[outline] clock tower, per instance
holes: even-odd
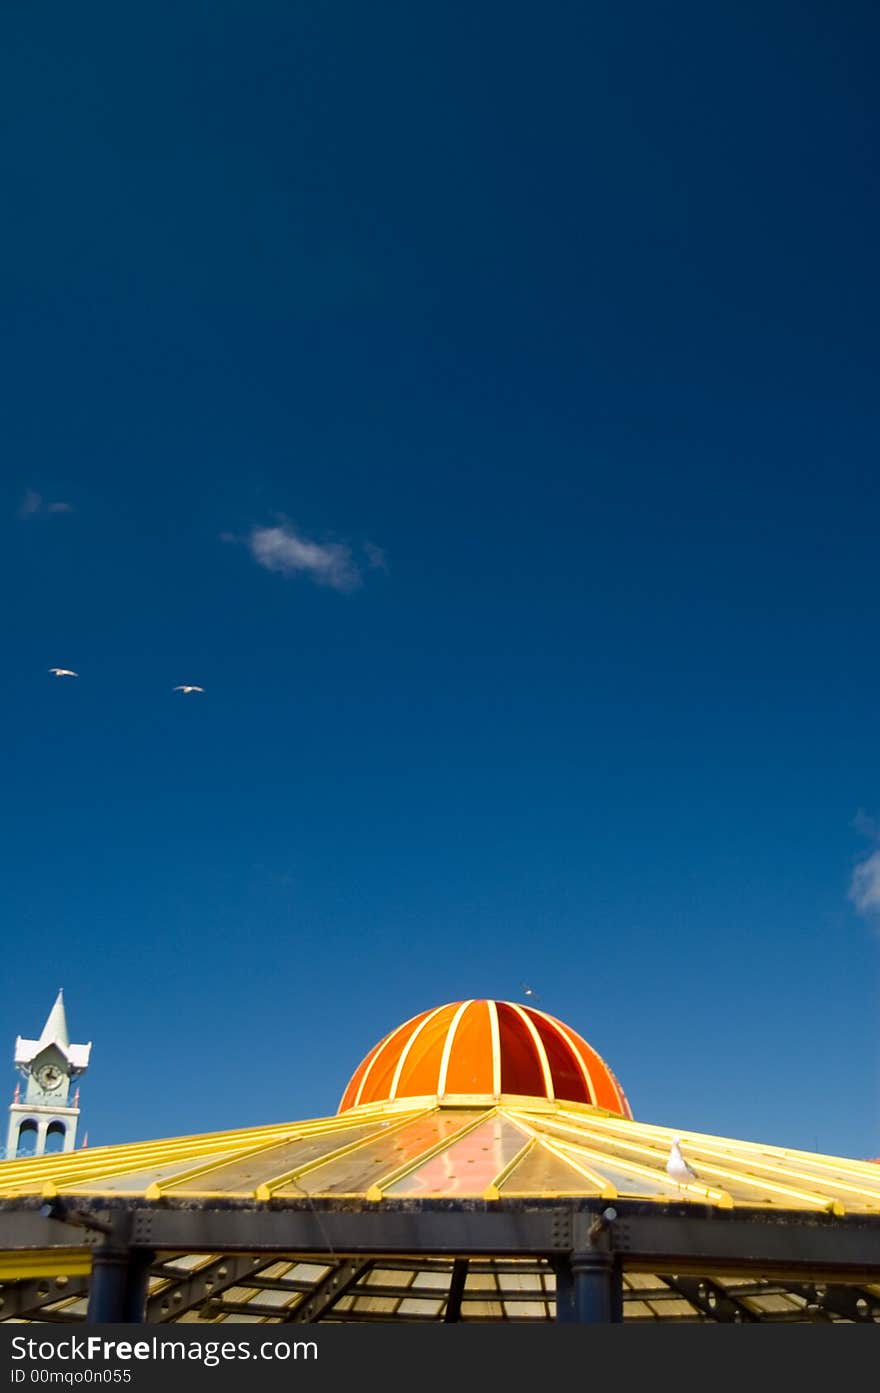
[[[60,989],[38,1041],[17,1037],[14,1058],[15,1066],[27,1081],[23,1100],[18,1084],[10,1110],[6,1157],[41,1155],[48,1151],[70,1151],[74,1149],[79,1112],[79,1089],[70,1100],[70,1087],[72,1080],[86,1071],[92,1044],[70,1044],[63,997]]]

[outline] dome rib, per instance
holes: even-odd
[[[473,1000],[466,1000],[459,1005],[447,1030],[440,1062],[440,1067],[437,1084],[437,1097],[443,1097],[446,1092],[446,1086],[450,1060],[454,1041],[462,1016],[473,1003]]]
[[[359,1067],[364,1069],[353,1102],[347,1106],[358,1106],[362,1101],[367,1082],[381,1054],[391,1044],[395,1037],[412,1025],[432,1013],[425,1011],[417,1014],[382,1038]],[[357,1070],[346,1090],[346,1097],[358,1073]]]
[[[493,1099],[501,1096],[501,1065],[500,1032],[498,1017],[497,1004],[493,999],[486,1002],[489,1016],[492,1057],[492,1089]]]
[[[396,1098],[401,1076],[405,1065],[414,1044],[421,1033],[430,1022],[445,1007],[439,1006],[423,1015],[422,1019],[410,1035],[400,1055],[390,1088],[389,1097],[392,1100]]]
[[[542,1040],[527,1012],[521,1007],[513,1003],[504,1003],[513,1009],[524,1023],[528,1032],[539,1061],[544,1082],[546,1096],[552,1100],[555,1096],[553,1078],[548,1057]]]
[[[582,1076],[586,1087],[587,1098],[595,1100],[598,1095],[588,1065],[573,1039],[563,1024],[545,1013],[533,1008],[536,1015],[546,1022],[568,1048],[572,1057]]]

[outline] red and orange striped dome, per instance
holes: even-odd
[[[558,1020],[534,1008],[493,1000],[472,1000],[440,1006],[416,1015],[381,1040],[359,1065],[345,1089],[338,1111],[366,1104],[412,1097],[436,1097],[442,1101],[453,1101],[456,1097],[498,1099],[502,1094],[555,1099],[595,1105],[628,1118],[632,1116],[627,1100],[612,1071],[582,1037]]]

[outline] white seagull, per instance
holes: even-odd
[[[195,685],[179,685],[172,690],[179,691],[185,694],[197,692],[200,693],[205,692],[203,687]]]
[[[76,677],[79,675],[72,670],[65,669],[57,667],[53,667],[48,671],[58,677]]]
[[[525,983],[521,983],[524,996],[532,998],[536,1002],[540,1000],[540,998],[533,988],[529,986]]]
[[[671,1146],[665,1169],[667,1173],[677,1184],[680,1190],[684,1186],[697,1179],[696,1174],[683,1157],[680,1147],[680,1136],[673,1136],[671,1140]]]

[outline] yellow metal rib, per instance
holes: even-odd
[[[486,1001],[489,1014],[492,1055],[492,1083],[493,1097],[497,1100],[501,1093],[501,1067],[500,1034],[497,1006],[493,998]]]
[[[259,1145],[243,1149],[230,1158],[224,1158],[218,1161],[211,1160],[168,1178],[163,1182],[153,1182],[144,1192],[146,1200],[154,1200],[161,1198],[163,1194],[172,1191],[180,1185],[205,1174],[209,1174],[223,1165],[248,1159],[270,1150],[275,1146],[291,1143],[303,1139],[302,1133],[290,1133],[279,1142],[275,1142],[271,1146]]]
[[[590,1118],[590,1125],[623,1136],[639,1136],[668,1147],[672,1135],[679,1135],[684,1143],[701,1149],[704,1145],[729,1147],[736,1155],[765,1156],[769,1153],[779,1158],[806,1161],[836,1174],[847,1175],[880,1184],[880,1166],[870,1161],[861,1161],[855,1158],[827,1156],[817,1153],[701,1133],[686,1129],[676,1129],[638,1122],[612,1115]],[[558,1115],[570,1117],[574,1121],[582,1120],[580,1114],[561,1108]]]
[[[821,1194],[823,1185],[872,1200],[880,1207],[880,1173],[876,1178],[874,1188],[852,1185],[838,1177],[843,1173],[859,1179],[865,1178],[862,1172],[842,1167],[835,1171],[830,1160],[824,1167],[826,1175],[815,1175],[786,1164],[784,1159],[792,1155],[807,1157],[811,1153],[792,1153],[754,1143],[730,1142],[730,1150],[719,1150],[717,1143],[726,1140],[694,1134],[682,1135],[683,1143],[691,1148],[695,1165],[733,1179],[733,1170],[722,1170],[702,1160],[706,1155],[724,1161],[731,1167],[741,1164],[750,1168],[751,1172],[765,1170],[779,1180],[791,1179],[812,1182],[819,1191],[819,1195],[805,1196],[798,1190],[787,1186],[787,1193],[805,1198],[806,1203],[832,1205],[833,1197]],[[588,1127],[577,1126],[574,1114],[561,1113],[557,1116],[571,1117],[575,1125],[568,1127],[554,1118],[552,1125],[581,1135],[585,1132],[608,1143],[609,1139],[603,1135],[606,1130],[611,1133],[615,1144],[640,1153],[656,1156],[658,1160],[666,1160],[657,1151],[626,1140],[620,1134],[622,1129],[606,1126],[606,1119],[591,1119]],[[629,1134],[641,1135],[645,1141],[667,1148],[674,1134],[669,1130],[635,1125]],[[745,1184],[757,1188],[759,1182],[771,1189],[781,1188],[760,1176],[751,1179],[749,1173],[736,1171],[736,1175]]]
[[[393,1184],[419,1168],[430,1159],[458,1142],[465,1136],[483,1124],[487,1118],[493,1115],[494,1110],[488,1109],[485,1113],[468,1122],[455,1131],[447,1134],[414,1157],[402,1163],[372,1184],[366,1192],[366,1199],[374,1201],[382,1200],[384,1191]]]
[[[431,1011],[421,1022],[411,1034],[404,1048],[399,1057],[389,1092],[389,1100],[394,1100],[397,1094],[397,1090],[405,1063],[414,1043],[422,1031],[429,1023],[445,1007],[441,1006]]]
[[[24,1158],[0,1164],[0,1195],[38,1193],[43,1183],[50,1182],[60,1189],[69,1184],[81,1185],[129,1172],[147,1170],[184,1160],[213,1157],[218,1165],[234,1159],[250,1147],[267,1147],[280,1142],[290,1135],[293,1125],[300,1136],[313,1136],[340,1130],[346,1123],[337,1117],[294,1124],[289,1123],[270,1126],[156,1141],[117,1145],[35,1158]],[[373,1113],[364,1113],[357,1121],[369,1120]],[[374,1111],[381,1116],[381,1105]]]
[[[486,1200],[496,1200],[500,1198],[501,1188],[508,1177],[519,1164],[534,1147],[536,1143],[534,1136],[530,1136],[512,1158],[493,1179],[483,1192],[482,1198]],[[513,1125],[519,1128],[520,1124],[509,1118]]]
[[[257,1200],[268,1201],[276,1191],[289,1183],[296,1183],[298,1178],[321,1166],[375,1142],[377,1133],[373,1132],[369,1135],[344,1145],[276,1176],[256,1187],[254,1196]],[[383,1130],[380,1134],[383,1138],[394,1135],[413,1120],[413,1113],[406,1113],[401,1116],[399,1121]]]
[[[643,1165],[615,1154],[595,1150],[584,1143],[590,1139],[590,1133],[584,1128],[579,1129],[559,1125],[554,1117],[549,1124],[560,1130],[575,1133],[576,1141],[568,1142],[554,1138],[551,1134],[536,1129],[535,1134],[540,1143],[559,1154],[559,1147],[567,1157],[570,1149],[576,1149],[578,1156],[583,1155],[593,1161],[610,1165],[619,1170],[648,1179],[653,1183],[660,1183],[677,1192],[690,1191],[709,1198],[720,1207],[733,1207],[733,1201],[726,1191],[692,1182],[687,1186],[678,1186],[659,1167]],[[629,1148],[639,1150],[644,1153],[646,1148]],[[519,1121],[518,1114],[513,1113],[514,1118]],[[653,1159],[656,1154],[646,1152]]]
[[[360,1082],[354,1101],[353,1106],[357,1107],[359,1104],[372,1069],[384,1047],[390,1038],[388,1034],[375,1046],[366,1068]],[[397,1032],[390,1032],[393,1034]]]
[[[91,1273],[92,1259],[92,1250],[84,1248],[71,1250],[57,1249],[32,1249],[15,1252],[0,1253],[0,1283],[30,1278],[47,1278],[87,1276]],[[57,1300],[63,1300],[65,1294],[63,1288],[57,1290]]]
[[[599,1197],[605,1199],[618,1199],[618,1191],[612,1182],[598,1172],[592,1170],[577,1159],[567,1155],[561,1147],[535,1129],[514,1112],[506,1114],[512,1122],[526,1132],[532,1139],[582,1177],[588,1180],[599,1193]]]
[[[455,1035],[460,1021],[464,1013],[473,1002],[469,1000],[461,1003],[457,1009],[448,1028],[443,1049],[437,1085],[437,1092],[438,1098],[442,1098],[445,1093],[448,1070]]]

